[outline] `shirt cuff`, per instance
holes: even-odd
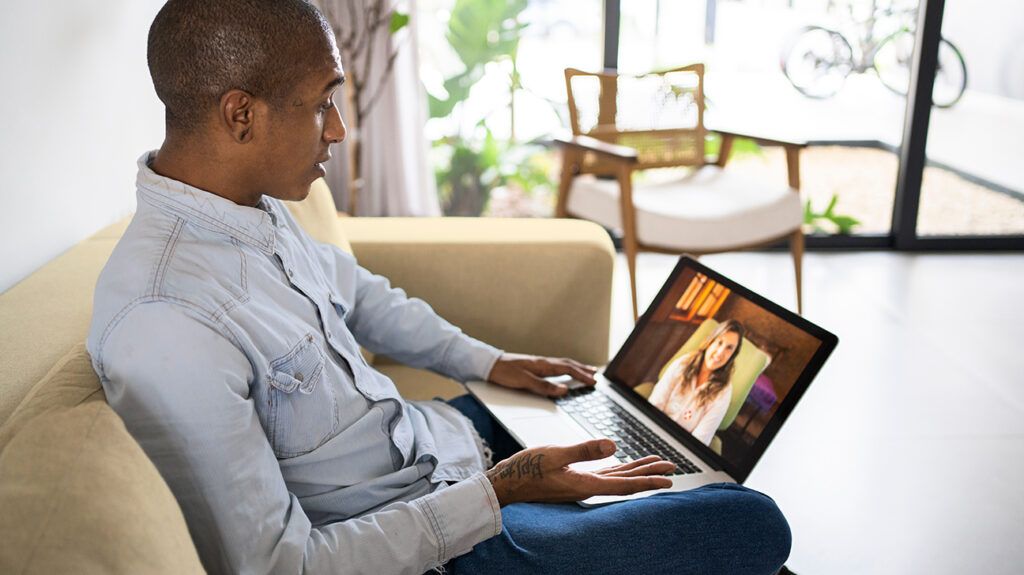
[[[472,550],[473,546],[500,533],[501,529],[501,513],[500,506],[489,479],[482,473],[478,473],[464,480],[413,501],[428,519],[438,543],[437,564],[442,564],[457,556],[467,553]]]
[[[494,365],[504,352],[490,345],[463,334],[459,334],[449,344],[444,354],[440,370],[446,375],[461,382],[477,380],[486,381]]]

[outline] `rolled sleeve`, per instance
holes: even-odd
[[[501,529],[501,513],[499,504],[490,482],[483,473],[478,473],[463,481],[412,502],[430,519],[430,525],[438,541],[437,563],[441,564],[455,557],[470,552],[475,545],[500,533]]]

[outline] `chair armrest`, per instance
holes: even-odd
[[[477,218],[339,218],[361,266],[389,278],[392,284],[429,303],[435,311],[471,336],[508,351],[570,358],[597,365],[608,362],[611,294],[614,251],[607,233],[594,223],[576,220]]]
[[[637,151],[631,147],[613,144],[608,143],[589,136],[576,135],[569,137],[557,137],[553,140],[561,146],[594,153],[614,161],[624,162],[629,164],[636,163],[638,159]]]
[[[798,139],[781,139],[777,137],[768,137],[750,132],[741,132],[733,130],[726,130],[709,128],[709,130],[722,135],[722,141],[718,157],[714,163],[723,168],[728,160],[734,138],[746,138],[767,146],[780,146],[785,148],[788,182],[791,189],[797,192],[800,188],[800,174],[799,157],[800,151],[808,145],[806,141]]]
[[[803,139],[791,138],[781,138],[774,134],[770,137],[749,131],[726,130],[709,128],[709,131],[720,134],[724,137],[743,138],[752,140],[760,144],[768,146],[777,146],[802,148],[807,146],[807,142]]]

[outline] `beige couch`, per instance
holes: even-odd
[[[107,404],[84,347],[96,278],[127,223],[122,221],[88,238],[0,296],[0,511],[0,573],[188,573],[203,571],[181,513],[167,485]],[[474,336],[511,351],[573,357],[594,364],[607,361],[613,249],[605,233],[592,223],[566,220],[339,218],[325,186],[318,182],[308,200],[291,208],[312,236],[354,251],[363,266],[392,279],[393,284],[430,303],[439,313]],[[394,379],[407,399],[450,397],[462,393],[462,387],[451,380],[375,357],[373,363]]]

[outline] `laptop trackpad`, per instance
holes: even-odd
[[[594,438],[566,414],[557,408],[553,401],[530,393],[483,382],[469,382],[467,386],[471,393],[477,397],[521,444],[528,448],[547,445],[574,445]],[[572,464],[573,469],[593,470],[619,464],[615,457],[607,457],[597,461]]]
[[[565,421],[557,415],[549,416],[518,418],[506,420],[506,424],[510,426],[525,446],[530,447],[546,445],[573,445],[593,438],[579,427],[570,422]]]
[[[525,446],[532,447],[547,445],[555,445],[562,446],[573,445],[594,439],[576,424],[562,415],[548,416],[519,418],[507,420],[506,424]],[[573,469],[584,471],[592,471],[622,463],[614,457],[607,457],[594,461],[579,462],[571,465]]]
[[[547,415],[553,416],[560,413],[555,404],[551,399],[538,396],[528,392],[506,388],[498,385],[480,382],[468,382],[467,387],[495,416],[503,421],[523,417],[533,417]]]

